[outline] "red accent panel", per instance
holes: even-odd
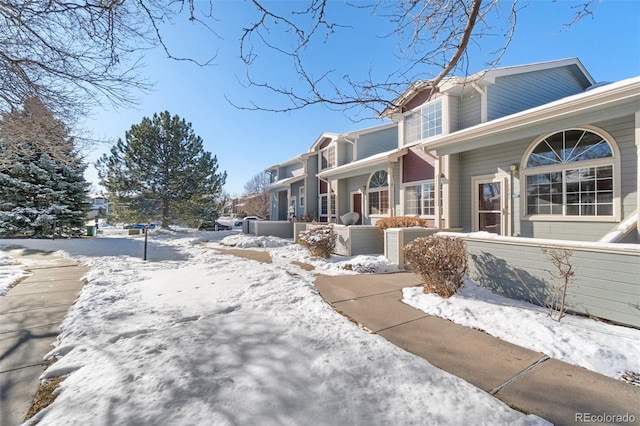
[[[320,180],[320,189],[319,193],[322,194],[327,194],[328,192],[328,186],[326,181]]]
[[[322,149],[326,147],[331,143],[332,139],[330,138],[324,138],[324,139],[321,143],[319,147],[319,149]]]
[[[410,149],[407,154],[402,157],[403,164],[402,173],[402,183],[434,179],[435,170],[432,166]]]
[[[362,216],[363,218],[362,209],[362,194],[358,193],[354,193],[353,196],[353,210],[359,214],[359,218],[357,223],[355,224],[358,225],[362,225]]]
[[[417,107],[428,101],[431,94],[431,89],[427,89],[422,91],[417,94],[410,100],[406,104],[403,109],[405,112]]]

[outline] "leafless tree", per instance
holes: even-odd
[[[542,248],[542,252],[546,255],[549,261],[556,269],[549,272],[552,277],[560,281],[551,286],[551,291],[549,303],[550,310],[549,314],[553,319],[553,311],[558,312],[556,320],[559,322],[565,314],[565,306],[567,291],[575,276],[575,272],[570,258],[573,254],[573,250],[564,248],[554,249]]]
[[[394,100],[415,81],[430,80],[433,85],[455,71],[466,71],[468,46],[482,43],[483,37],[503,36],[505,45],[490,56],[489,68],[497,62],[508,45],[515,28],[517,14],[521,11],[518,0],[510,2],[495,0],[378,0],[358,1],[347,5],[354,11],[392,24],[391,31],[380,36],[397,40],[397,56],[389,59],[398,63],[398,70],[385,77],[371,72],[368,78],[352,77],[350,73],[338,78],[331,69],[311,70],[307,55],[339,31],[359,31],[332,12],[339,3],[326,0],[274,3],[263,0],[250,0],[242,5],[248,21],[240,34],[240,55],[248,68],[245,84],[280,94],[287,103],[274,107],[252,104],[245,108],[281,111],[291,111],[319,103],[335,109],[369,108],[377,112],[394,105]],[[148,49],[160,46],[170,58],[207,64],[216,56],[198,62],[195,58],[177,56],[168,48],[162,30],[178,19],[188,19],[206,28],[216,41],[220,41],[215,0],[105,0],[95,1],[73,0],[6,0],[0,3],[0,113],[19,108],[26,99],[37,98],[60,119],[71,120],[105,101],[120,106],[134,104],[139,89],[146,89],[152,86],[142,72],[142,58]],[[257,54],[264,54],[279,54],[291,61],[301,84],[286,86],[282,82],[262,81],[254,73]],[[502,4],[508,7],[503,28],[494,28],[487,17]],[[591,13],[596,0],[583,0],[577,8],[574,21]],[[203,39],[201,46],[218,45]],[[437,70],[434,76],[428,70]]]
[[[69,138],[69,131],[65,124],[55,118],[50,110],[36,98],[25,99],[22,108],[0,113],[0,167],[10,164],[14,154],[21,156],[30,155],[36,153],[45,153],[64,164],[75,164],[76,159],[68,155],[75,150],[73,139]]]
[[[141,60],[145,51],[160,44],[169,56],[179,60],[167,49],[160,29],[162,25],[183,14],[197,21],[193,8],[195,0],[186,0],[165,2],[158,0],[106,0],[94,1],[72,0],[8,0],[0,2],[0,78],[0,111],[12,110],[20,106],[25,99],[37,98],[58,116],[68,119],[106,100],[115,105],[131,105],[136,99],[130,89],[147,89],[152,86],[141,73]]]
[[[433,89],[444,79],[455,72],[468,76],[468,49],[470,45],[481,45],[485,38],[502,38],[502,46],[487,54],[487,70],[495,67],[509,46],[516,28],[517,16],[526,6],[519,0],[506,1],[494,0],[374,0],[350,3],[352,8],[369,14],[373,25],[373,16],[392,24],[391,30],[380,37],[395,39],[397,48],[396,56],[388,59],[398,63],[398,69],[383,76],[370,69],[368,76],[359,79],[350,73],[340,76],[335,69],[312,69],[305,58],[318,44],[318,39],[325,43],[338,31],[359,30],[329,17],[333,4],[327,0],[312,0],[302,3],[299,9],[278,13],[267,7],[268,3],[252,0],[259,13],[259,18],[244,30],[240,43],[240,56],[248,67],[244,83],[249,87],[260,88],[277,94],[286,102],[271,106],[254,103],[236,106],[244,109],[288,112],[319,104],[338,110],[368,110],[377,114],[398,108],[402,94],[414,87]],[[288,85],[254,77],[259,47],[267,47],[290,62],[298,75],[298,80]],[[565,28],[592,13],[597,0],[585,0],[574,7],[574,19]],[[502,25],[498,27],[490,17],[505,6],[507,12],[501,11]],[[296,39],[293,43],[287,39],[281,43],[273,34],[289,34]]]
[[[244,186],[245,194],[244,192],[243,199],[244,205],[243,210],[249,214],[253,214],[261,217],[265,217],[269,214],[270,208],[270,204],[269,193],[267,188],[270,183],[270,176],[266,173],[262,172],[253,176]]]

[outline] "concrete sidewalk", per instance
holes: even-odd
[[[401,302],[402,288],[421,284],[419,278],[414,273],[401,273],[331,276],[317,275],[315,284],[321,294],[336,310],[400,347],[427,360],[436,367],[453,374],[486,391],[518,410],[539,416],[557,425],[575,424],[578,413],[618,415],[630,414],[640,424],[640,388],[548,357],[544,354],[514,345],[484,333],[423,312]]]
[[[84,283],[80,279],[89,269],[70,260],[49,253],[31,250],[24,250],[20,253],[11,250],[11,255],[28,264],[28,269],[32,274],[9,291],[6,296],[0,298],[0,426],[14,426],[22,423],[39,386],[39,377],[44,370],[43,357],[50,351],[59,331],[58,326],[65,317],[69,308],[75,301]]]

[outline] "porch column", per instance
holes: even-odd
[[[395,163],[390,163],[387,171],[388,175],[389,195],[389,204],[390,216],[395,216],[395,198],[394,175],[394,171],[393,164]]]
[[[441,203],[442,201],[440,196],[443,183],[441,177],[441,158],[437,158],[434,165],[434,180],[435,186],[434,190],[435,202],[435,222],[434,224],[437,229],[441,228],[442,219],[441,208]]]
[[[329,179],[327,179],[327,223],[332,223],[332,205],[331,201],[332,195],[332,181]]]

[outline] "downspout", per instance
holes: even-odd
[[[481,88],[475,81],[471,83],[471,87],[480,94],[481,98],[481,110],[480,108],[481,113],[480,122],[484,123],[488,121],[488,105],[486,93],[486,88]]]
[[[344,135],[340,135],[338,139],[338,140],[342,140],[352,145],[352,161],[356,161],[357,159],[357,140],[353,140]],[[337,158],[337,154],[336,152],[336,156]]]

